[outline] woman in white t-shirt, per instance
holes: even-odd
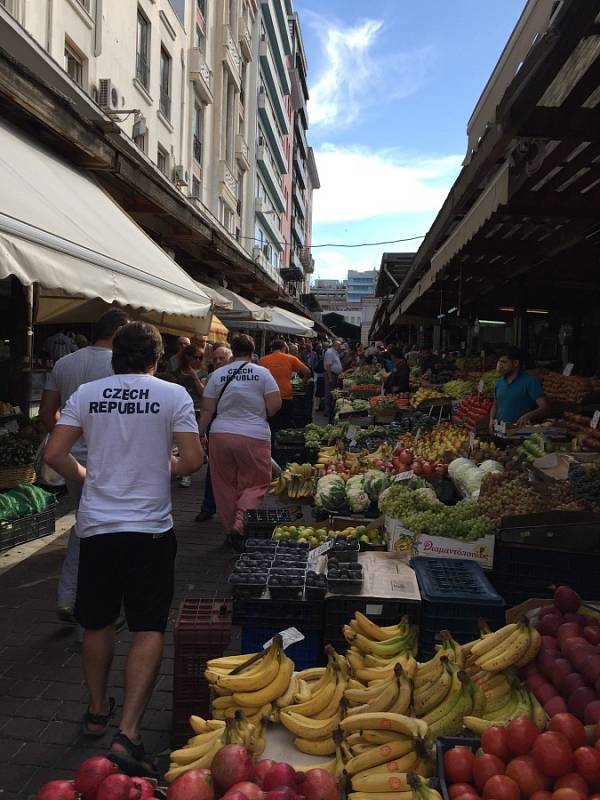
[[[277,413],[282,405],[278,387],[269,370],[253,363],[254,340],[246,335],[237,335],[231,342],[233,361],[210,374],[204,390],[199,428],[202,436],[210,429],[210,459],[211,477],[218,517],[235,550],[242,550],[244,511],[259,508],[268,489],[271,478],[271,434],[267,419]]]

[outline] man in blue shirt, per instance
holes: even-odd
[[[490,414],[490,432],[494,432],[495,421],[521,427],[544,418],[548,413],[548,403],[544,395],[543,389],[538,379],[526,372],[523,367],[524,360],[521,351],[515,347],[509,347],[498,357],[497,370],[502,376],[495,384],[495,397]]]

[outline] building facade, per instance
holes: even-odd
[[[364,271],[348,270],[347,277],[347,298],[349,304],[360,303],[364,297],[373,297],[375,293],[375,288],[378,274],[377,270],[368,270]]]
[[[315,279],[311,285],[311,291],[324,312],[346,308],[347,302],[346,283],[342,281],[331,279]]]

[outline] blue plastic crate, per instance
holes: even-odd
[[[479,565],[471,561],[459,559],[435,559],[416,557],[410,563],[417,576],[422,601],[419,655],[422,661],[434,655],[438,633],[443,630],[449,630],[458,642],[465,643],[479,636],[479,620],[483,618],[493,630],[505,625],[505,601],[492,586]]]
[[[298,620],[296,626],[304,635],[305,639],[288,647],[285,652],[295,663],[296,670],[301,670],[324,664],[325,660],[323,646],[322,635],[320,631],[303,631],[301,620]],[[262,649],[264,644],[277,633],[282,630],[281,625],[273,624],[269,627],[255,627],[245,626],[241,628],[241,651],[248,653],[256,652]]]

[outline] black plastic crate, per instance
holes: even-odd
[[[341,596],[329,597],[325,600],[324,631],[324,644],[331,643],[340,654],[346,651],[347,644],[342,632],[343,626],[349,623],[356,611],[360,611],[381,626],[395,625],[406,615],[412,624],[419,624],[421,613],[421,603],[417,600],[396,600],[381,598],[371,598],[360,596]]]
[[[465,643],[479,636],[479,619],[483,618],[493,630],[505,624],[505,602],[488,580],[480,566],[473,562],[461,559],[435,559],[416,557],[410,563],[416,574],[421,595],[422,609],[419,654],[421,661],[433,657],[439,632],[447,628],[458,642]]]
[[[275,508],[259,509],[244,512],[244,532],[246,537],[253,538],[265,538],[270,539],[276,527],[291,524],[291,517],[288,509]]]
[[[0,522],[0,552],[50,534],[55,531],[55,508],[51,507],[45,511],[23,517],[15,520]]]
[[[314,462],[309,462],[309,458],[315,457],[315,450],[310,451],[302,444],[282,444],[276,443],[272,451],[272,457],[280,467],[285,468],[286,464],[297,463],[301,464]]]
[[[439,784],[439,790],[445,800],[450,800],[448,792],[448,784],[446,780],[444,766],[444,754],[454,747],[469,747],[475,754],[479,747],[480,743],[479,738],[467,737],[440,737],[436,739],[436,768]]]
[[[276,632],[289,627],[296,627],[304,633],[308,631],[323,631],[324,603],[298,600],[286,600],[260,599],[258,600],[235,600],[233,607],[233,624],[240,626],[276,627]]]

